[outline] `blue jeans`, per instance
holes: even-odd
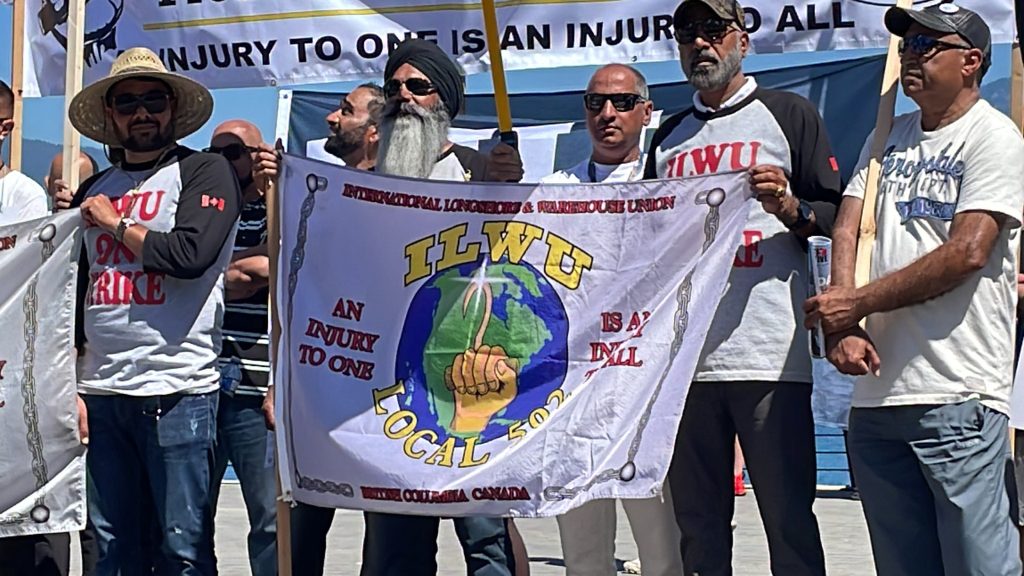
[[[363,547],[363,564],[360,572],[361,576],[434,576],[437,572],[437,540],[440,518],[434,517],[388,514],[366,512],[365,516],[366,532]],[[513,552],[506,519],[489,517],[453,518],[455,530],[463,550],[468,576],[513,576],[515,572]]]
[[[249,527],[247,546],[252,576],[272,576],[277,574],[276,527],[276,477],[272,459],[268,465],[268,434],[262,410],[262,396],[231,396],[222,393],[219,402],[217,421],[217,444],[215,450],[215,464],[211,489],[212,507],[215,511],[222,481],[229,459],[238,478],[248,515]]]
[[[171,576],[210,576],[216,574],[213,546],[213,518],[209,495],[215,433],[218,392],[199,395],[173,395],[157,397],[102,396],[86,395],[90,436],[87,464],[89,470],[88,505],[90,518],[95,528],[99,554],[96,575],[101,576],[133,576],[147,572],[148,565],[155,565],[157,574]],[[144,552],[155,523],[159,541],[155,559]]]
[[[849,435],[850,455],[857,477],[878,576],[1020,576],[1022,567],[1018,554],[1018,531],[1011,517],[1012,465],[1009,447],[1008,418],[972,399],[955,405],[918,405],[851,409]]]

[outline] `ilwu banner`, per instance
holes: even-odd
[[[321,506],[444,516],[483,515],[550,516],[599,498],[644,498],[661,493],[688,387],[709,326],[726,283],[751,200],[744,172],[690,179],[607,185],[513,185],[406,180],[286,155],[283,172],[280,307],[283,325],[277,371],[282,480],[298,501]]]
[[[78,440],[73,323],[80,216],[77,211],[0,228],[0,324],[5,330],[0,342],[0,537],[81,530],[85,524],[85,449]]]
[[[387,55],[399,41],[412,34],[436,42],[471,74],[489,69],[480,0],[269,0],[257,2],[238,0],[107,0],[86,4],[85,78],[86,84],[106,75],[115,56],[126,48],[145,45],[158,53],[171,71],[183,73],[212,88],[289,85],[364,79],[380,80]],[[676,60],[671,15],[677,3],[660,0],[497,0],[496,5],[505,69],[516,70],[618,62],[628,63]],[[756,53],[788,52],[885,47],[890,37],[883,24],[883,14],[896,0],[755,0],[745,3],[746,21]],[[68,8],[66,0],[25,0],[24,96],[61,95],[64,89]],[[994,41],[1008,43],[1015,37],[1012,0],[963,0],[959,3],[980,13],[993,30]],[[915,8],[938,4],[944,0],[914,0]]]

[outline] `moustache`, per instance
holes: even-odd
[[[129,124],[129,129],[141,126],[144,127],[151,127],[159,129],[159,123],[151,120],[138,120],[140,121],[133,122]]]
[[[716,65],[721,61],[707,53],[699,53],[694,55],[691,59],[691,66],[695,67],[696,66],[703,63],[708,63]]]
[[[429,110],[412,102],[401,102],[393,101],[388,103],[382,113],[383,118],[396,118],[400,116],[412,116],[423,119],[429,116]]]

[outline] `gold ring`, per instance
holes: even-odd
[[[786,190],[784,186],[777,186],[777,188],[775,192],[775,197],[780,198],[785,194],[785,190]]]

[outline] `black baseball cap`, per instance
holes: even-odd
[[[740,27],[744,27],[745,16],[742,8],[739,3],[734,0],[683,0],[677,7],[673,15],[673,24],[674,28],[681,28],[686,22],[684,15],[685,10],[690,7],[697,4],[703,4],[724,20],[737,23]]]
[[[911,10],[895,7],[888,9],[884,19],[886,28],[894,35],[904,37],[911,26],[915,22],[928,29],[940,32],[957,34],[973,48],[981,49],[984,56],[983,70],[987,69],[991,61],[991,33],[989,27],[977,13],[952,3],[945,3],[918,10]]]

